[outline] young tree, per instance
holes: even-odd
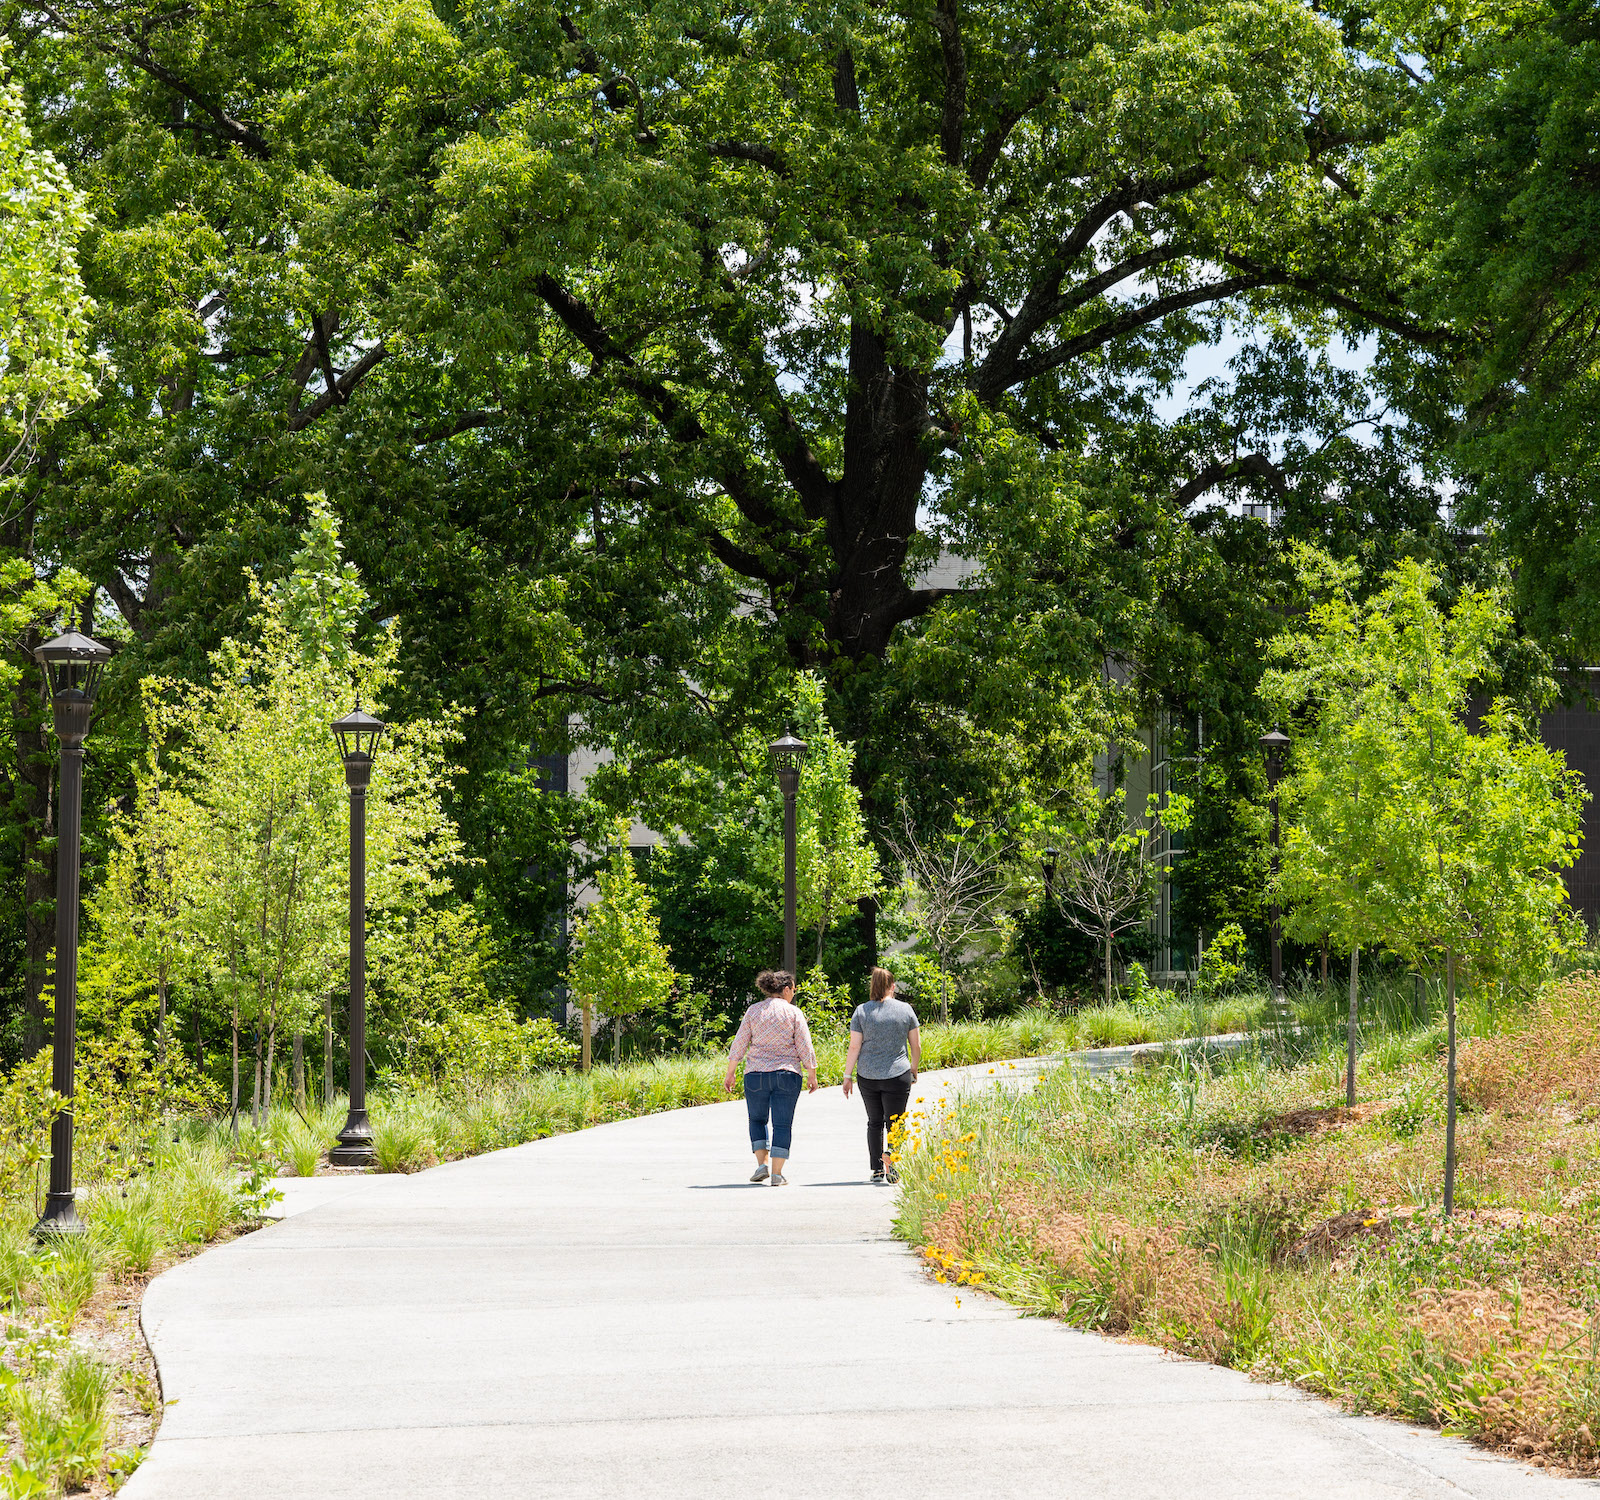
[[[1015,840],[994,824],[981,824],[957,806],[946,823],[934,829],[919,827],[908,804],[902,801],[898,826],[887,836],[891,851],[900,868],[905,912],[913,928],[932,948],[940,967],[942,1020],[949,1022],[949,982],[979,938],[998,930],[1011,890],[1010,865],[1016,850]]]
[[[1497,699],[1474,725],[1471,700],[1494,684],[1495,651],[1512,627],[1503,590],[1465,591],[1447,612],[1436,601],[1437,573],[1410,560],[1391,570],[1385,589],[1363,606],[1340,592],[1313,612],[1305,660],[1314,665],[1334,643],[1336,656],[1356,657],[1362,712],[1345,725],[1345,753],[1364,770],[1359,790],[1366,803],[1351,827],[1371,842],[1359,868],[1368,872],[1364,913],[1384,946],[1418,968],[1442,964],[1447,980],[1447,1103],[1444,1209],[1453,1211],[1455,1168],[1456,986],[1462,969],[1481,982],[1537,983],[1568,939],[1569,909],[1560,870],[1576,859],[1584,791],[1559,754],[1542,746],[1508,701]],[[1314,880],[1318,870],[1314,845],[1304,844],[1301,881]],[[1344,865],[1332,860],[1320,872],[1329,886],[1345,879]]]
[[[816,931],[814,966],[821,967],[827,931],[839,915],[878,890],[877,860],[862,816],[859,791],[853,783],[855,750],[831,728],[825,711],[823,683],[813,673],[803,672],[796,678],[796,719],[807,749],[796,806],[797,914],[800,926]],[[768,856],[776,873],[782,869],[782,825],[769,831]]]
[[[1384,850],[1380,836],[1390,799],[1388,746],[1368,731],[1386,716],[1388,684],[1370,653],[1362,650],[1360,617],[1348,605],[1356,570],[1307,551],[1301,558],[1303,581],[1314,590],[1336,589],[1337,603],[1313,606],[1306,630],[1284,638],[1274,652],[1287,665],[1267,673],[1262,695],[1300,723],[1292,751],[1291,774],[1278,793],[1288,814],[1283,830],[1278,891],[1285,935],[1305,941],[1319,941],[1349,952],[1346,1065],[1347,1106],[1355,1104],[1360,954],[1384,938]]]
[[[573,940],[578,954],[567,970],[567,982],[578,997],[582,1012],[582,1068],[587,1072],[591,1065],[593,1015],[597,1006],[612,1024],[613,1063],[620,1058],[620,1034],[624,1018],[665,1004],[678,980],[670,964],[670,951],[660,942],[653,902],[636,874],[627,843],[629,821],[619,818],[615,833],[617,845],[598,875],[599,898],[582,912]]]
[[[304,1032],[333,989],[347,954],[348,794],[329,726],[357,697],[380,708],[395,669],[396,637],[391,629],[365,654],[350,639],[362,599],[358,578],[340,561],[337,525],[323,498],[316,495],[295,571],[280,589],[251,589],[258,608],[253,639],[223,642],[206,683],[155,683],[145,698],[151,762],[164,768],[159,796],[143,795],[114,827],[127,878],[97,910],[97,942],[150,963],[188,964],[227,1005],[232,1046],[230,1103],[238,1119],[240,1031],[253,1030],[254,1111],[268,1107],[279,1031]],[[447,749],[457,736],[451,720],[392,725],[377,756],[368,797],[368,907],[392,915],[444,897],[460,843],[442,807]],[[161,882],[133,878],[158,857],[165,873]],[[152,946],[169,906],[178,913],[169,935]]]
[[[1113,948],[1117,939],[1146,921],[1164,868],[1156,852],[1163,827],[1176,829],[1186,826],[1188,801],[1174,794],[1165,810],[1158,810],[1152,801],[1141,824],[1129,825],[1120,793],[1100,797],[1084,831],[1068,843],[1058,862],[1054,886],[1060,913],[1071,926],[1096,940],[1101,950],[1104,1003],[1113,1001]]]
[[[192,920],[196,903],[188,882],[194,871],[182,855],[194,838],[183,822],[194,813],[194,803],[171,785],[158,744],[151,744],[135,775],[130,815],[113,819],[109,830],[111,843],[104,879],[85,902],[88,932],[84,958],[86,988],[104,988],[120,995],[141,987],[153,989],[156,1001],[156,1061],[166,1062],[169,1000],[174,986],[193,976],[196,947]]]

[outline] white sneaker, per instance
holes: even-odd
[[[760,1183],[766,1180],[770,1174],[769,1167],[762,1163],[756,1170],[748,1180],[752,1183]]]

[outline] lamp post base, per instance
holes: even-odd
[[[49,1193],[44,1213],[33,1229],[33,1237],[38,1241],[80,1236],[86,1233],[86,1226],[76,1212],[75,1195],[71,1190],[64,1193]]]
[[[371,1166],[374,1158],[372,1133],[366,1110],[352,1108],[349,1112],[346,1124],[339,1134],[336,1145],[329,1150],[330,1165],[348,1167]]]

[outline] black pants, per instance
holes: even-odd
[[[867,1141],[871,1171],[882,1171],[885,1130],[892,1127],[895,1121],[906,1112],[912,1081],[910,1072],[889,1078],[877,1079],[858,1076],[857,1084],[867,1111]]]

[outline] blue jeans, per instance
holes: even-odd
[[[786,1070],[767,1072],[744,1072],[744,1092],[749,1117],[750,1137],[753,1150],[769,1149],[773,1156],[787,1158],[790,1151],[793,1118],[801,1091],[802,1079],[800,1074]]]

